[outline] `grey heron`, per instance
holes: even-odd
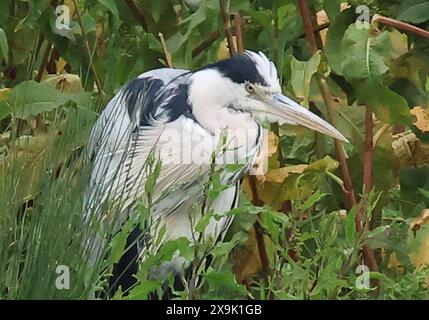
[[[119,204],[119,215],[112,232],[118,231],[138,201],[145,201],[145,184],[149,176],[144,166],[150,154],[154,152],[160,160],[161,168],[152,197],[154,203],[150,213],[152,220],[164,229],[162,242],[183,237],[192,240],[192,228],[188,214],[195,204],[203,200],[203,185],[200,181],[209,174],[211,163],[223,131],[227,130],[227,138],[234,142],[234,147],[225,151],[227,162],[245,164],[238,172],[223,174],[222,181],[227,186],[210,205],[210,209],[219,215],[221,219],[211,219],[204,232],[204,237],[221,241],[231,223],[232,217],[221,215],[237,206],[240,179],[249,171],[256,159],[263,140],[262,124],[267,121],[293,125],[301,125],[343,141],[348,141],[338,130],[282,93],[275,65],[262,53],[246,52],[204,67],[195,71],[163,68],[146,72],[123,87],[109,103],[95,124],[89,142],[89,150],[93,157],[94,167],[91,177],[89,197],[90,209],[87,218],[101,217],[102,204],[108,201]],[[161,269],[182,272],[188,262],[177,259]],[[135,250],[126,258],[128,262],[141,255],[142,248],[136,243]],[[118,283],[128,287],[133,281],[132,277]],[[142,235],[138,232],[130,236],[135,240]],[[149,230],[150,237],[155,237],[157,230]],[[101,242],[97,245],[99,250],[106,244]],[[215,162],[224,163],[218,157]]]

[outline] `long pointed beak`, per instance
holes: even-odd
[[[301,125],[332,137],[341,141],[348,142],[348,140],[335,128],[330,124],[313,113],[286,96],[282,94],[277,94],[273,96],[272,102],[270,105],[271,108],[267,112],[276,116],[285,122],[297,125]]]

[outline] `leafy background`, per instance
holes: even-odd
[[[429,261],[429,165],[429,76],[429,39],[420,33],[403,27],[398,21],[429,31],[429,2],[422,0],[368,0],[343,2],[338,0],[233,0],[228,2],[213,0],[75,0],[4,0],[0,5],[0,298],[106,298],[108,275],[124,250],[126,236],[149,210],[143,206],[136,220],[131,219],[113,239],[103,260],[92,265],[82,251],[81,244],[89,228],[80,224],[81,206],[90,168],[81,158],[92,125],[108,100],[127,82],[147,70],[168,65],[170,58],[175,68],[196,69],[206,64],[229,56],[221,5],[231,13],[241,13],[242,39],[238,33],[237,17],[231,21],[235,44],[242,42],[245,48],[266,53],[276,63],[285,93],[336,125],[351,142],[339,145],[331,139],[302,128],[271,125],[268,174],[244,179],[239,208],[230,212],[237,217],[224,244],[192,243],[183,238],[166,244],[140,267],[137,285],[128,293],[116,292],[115,299],[146,299],[151,291],[162,297],[162,284],[150,278],[150,267],[170,259],[176,253],[195,261],[203,261],[207,252],[216,258],[207,270],[192,270],[201,280],[197,285],[194,276],[178,297],[185,299],[249,298],[254,299],[427,299],[427,265]],[[60,264],[71,268],[70,290],[57,290],[55,267]],[[70,10],[70,29],[56,30],[56,5],[65,4]],[[368,28],[358,28],[356,8],[359,4],[368,6],[372,20]],[[370,268],[371,288],[359,286],[366,276],[357,269],[362,263]],[[315,37],[312,42],[303,25],[305,16],[312,21]],[[196,226],[196,234],[204,231],[207,219]],[[383,16],[395,19],[394,27],[384,23]],[[299,11],[303,3],[308,3],[309,11]],[[166,39],[161,43],[159,33]]]

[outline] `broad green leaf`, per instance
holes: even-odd
[[[347,53],[344,57],[344,59],[341,64],[344,76],[350,81],[357,80],[368,80],[374,83],[378,83],[382,81],[382,77],[388,70],[385,60],[390,54],[392,49],[391,40],[389,32],[384,32],[379,35],[375,36],[372,35],[370,30],[362,29],[358,29],[355,25],[351,25],[347,30],[344,37],[343,46],[343,52]]]
[[[387,123],[394,124],[411,124],[412,120],[406,100],[383,84],[389,69],[386,63],[387,60],[398,57],[406,50],[396,43],[394,48],[392,44],[392,39],[395,39],[390,32],[385,31],[377,35],[373,35],[370,30],[358,29],[354,24],[347,29],[345,34],[342,49],[344,53],[347,52],[341,64],[343,73],[347,80],[353,84],[356,90],[356,94],[360,103],[368,105],[380,120]],[[400,38],[399,43],[403,42]]]
[[[378,119],[386,123],[408,125],[412,124],[413,118],[411,114],[406,100],[401,96],[382,84],[375,84],[368,81],[356,85],[356,91],[358,100],[363,104],[366,104],[372,108]]]
[[[339,16],[340,12],[340,6],[343,1],[344,0],[329,0],[327,1],[323,1],[323,7],[328,16],[330,21],[333,21]]]
[[[291,84],[295,94],[299,99],[303,101],[302,103],[304,106],[308,106],[308,102],[310,90],[310,86],[311,80],[313,76],[318,70],[321,60],[320,53],[316,53],[309,61],[299,61],[292,57],[291,66]]]
[[[246,11],[246,13],[262,26],[265,28],[271,28],[272,26],[272,20],[271,11],[265,10],[263,10],[259,11],[250,9]]]
[[[11,112],[13,112],[17,118],[24,119],[32,115],[36,115],[44,112],[51,111],[71,101],[75,102],[79,107],[86,108],[90,105],[90,96],[88,93],[70,94],[61,93],[60,91],[53,88],[49,85],[35,82],[35,81],[30,80],[22,82],[14,88],[7,98],[3,103],[2,110],[5,103],[7,105],[8,113],[4,114],[1,110],[0,113],[1,117],[7,116]]]
[[[161,281],[157,281],[145,279],[142,281],[135,287],[129,292],[129,297],[128,295],[127,299],[132,300],[146,300],[151,292],[161,287],[162,286],[162,282]]]
[[[9,47],[6,34],[4,30],[1,27],[0,30],[0,48],[2,55],[6,62],[6,64],[8,64],[9,52]]]
[[[119,14],[118,9],[116,5],[115,0],[98,0],[99,3],[106,7],[109,11],[115,15],[115,17],[119,18]]]
[[[342,71],[341,64],[343,59],[342,42],[345,33],[350,24],[355,23],[355,13],[353,9],[347,9],[340,14],[331,24],[329,28],[326,46],[326,54],[329,65],[334,72],[342,76]]]
[[[429,2],[425,1],[426,2],[419,3],[411,6],[404,11],[401,12],[397,18],[397,19],[413,23],[422,23],[428,20],[429,20]]]

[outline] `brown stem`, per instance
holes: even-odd
[[[220,36],[220,32],[218,30],[214,30],[216,31],[211,32],[208,37],[197,44],[192,50],[192,57],[194,58],[213,44]]]
[[[146,33],[148,32],[148,27],[145,16],[143,12],[139,7],[134,1],[135,0],[125,0],[125,2],[130,10],[131,13],[137,21],[139,21],[140,24],[143,28]]]
[[[366,218],[367,198],[372,189],[373,161],[374,144],[373,141],[373,113],[367,105],[365,108],[365,133],[364,168],[364,175],[363,179],[364,183],[364,197],[362,198],[360,210],[357,211],[356,220],[356,228],[359,232],[363,229],[362,220]],[[374,252],[368,245],[364,244],[362,248],[362,253],[363,253],[365,262],[369,269],[374,272],[378,271],[378,267]],[[371,284],[373,288],[374,287],[378,287],[378,281],[373,280]],[[378,293],[378,289],[374,293],[376,296]],[[368,224],[368,221],[365,222]]]
[[[345,188],[345,194],[344,194],[348,209],[353,207],[356,203],[350,172],[348,166],[347,159],[344,150],[340,141],[335,140],[335,148],[337,157],[339,161]],[[298,0],[298,4],[303,22],[304,29],[308,43],[313,53],[315,53],[319,50],[314,32],[309,9],[306,0]],[[319,86],[325,103],[327,107],[329,120],[331,124],[335,127],[336,125],[334,106],[334,101],[324,76],[320,75],[318,77]]]
[[[391,18],[379,15],[374,15],[373,20],[373,22],[377,22],[386,25],[394,27],[398,29],[403,30],[409,33],[411,33],[427,38],[429,38],[429,31],[423,29],[415,26],[411,24],[404,22]]]
[[[259,213],[258,215],[258,221],[254,224],[255,236],[258,248],[259,256],[261,263],[262,269],[262,273],[264,277],[265,281],[268,281],[269,269],[269,260],[268,255],[266,250],[266,246],[264,236],[264,231],[259,221],[260,217]]]
[[[160,32],[158,35],[160,39],[161,45],[163,49],[167,64],[169,68],[174,68],[171,55],[167,47],[164,35]]]
[[[340,169],[342,174],[342,178],[344,182],[344,195],[346,203],[348,209],[350,209],[356,205],[356,198],[354,192],[352,181],[346,155],[341,142],[337,140],[334,140],[335,146],[336,155],[340,164]],[[327,107],[328,112],[329,122],[336,128],[336,122],[334,106],[334,101],[325,78],[323,76],[319,76],[318,79],[320,89],[325,103]]]
[[[329,22],[322,24],[316,27],[313,31],[313,32],[319,34],[321,30],[322,31],[329,28],[330,24]],[[303,33],[299,36],[299,39],[305,38],[306,36],[305,32]]]
[[[364,168],[364,192],[369,193],[372,188],[372,160],[374,148],[373,141],[373,116],[372,112],[369,107],[365,107],[365,145]]]
[[[233,39],[233,36],[231,28],[231,24],[229,15],[228,2],[227,0],[219,0],[220,2],[221,15],[224,26],[224,29],[228,44],[229,49],[231,56],[235,55],[237,51],[236,51]]]
[[[249,183],[252,195],[252,204],[256,206],[262,207],[264,204],[264,202],[259,198],[256,186],[257,185],[255,176],[254,175],[250,175],[248,176],[249,180]]]
[[[348,166],[347,160],[341,141],[335,140],[335,148],[337,157],[339,161],[345,188],[345,194],[344,194],[348,209],[352,208],[356,203],[350,172]],[[319,50],[314,32],[309,9],[306,0],[298,0],[298,4],[303,22],[304,29],[308,43],[313,53],[315,53]],[[336,126],[336,122],[334,114],[334,102],[325,78],[321,74],[318,77],[319,86],[325,103],[327,107],[329,120],[334,127]]]
[[[52,46],[50,42],[49,41],[46,45],[46,49],[45,50],[42,58],[42,62],[38,70],[38,72],[35,78],[35,81],[40,82],[43,76],[43,74],[45,70],[48,63],[49,58],[52,48]]]
[[[335,139],[335,148],[337,157],[339,161],[345,188],[345,197],[348,209],[350,209],[356,205],[356,199],[353,188],[351,176],[346,157],[346,155],[341,142]],[[310,11],[307,4],[306,0],[297,0],[301,15],[307,40],[313,53],[315,53],[319,50],[313,28]],[[318,75],[319,88],[320,88],[325,103],[327,107],[329,120],[335,128],[336,124],[335,116],[334,101],[330,92],[326,79],[323,75]],[[366,245],[363,245],[362,250],[365,263],[372,270],[377,270],[377,264],[373,250]],[[362,229],[361,223],[362,215],[359,219],[359,223],[356,223],[356,228],[358,232]],[[371,121],[367,126],[371,125],[371,147],[372,145],[372,117]],[[372,161],[372,157],[368,159]]]
[[[264,231],[259,221],[261,220],[261,216],[262,215],[258,214],[258,221],[254,224],[255,236],[258,248],[259,256],[261,263],[263,275],[265,280],[268,280],[269,270],[269,260],[266,248],[264,236]],[[256,180],[255,176],[251,175],[247,178],[249,178],[249,182],[252,195],[252,204],[256,206],[262,206],[264,205],[263,201],[259,197],[257,191],[256,184]]]
[[[240,53],[244,52],[243,38],[242,33],[242,18],[240,13],[238,12],[234,14],[234,20],[235,32],[237,47],[237,52]]]
[[[298,0],[298,4],[300,12],[300,14],[302,18],[303,26],[308,43],[312,52],[315,53],[319,50],[318,49],[316,39],[314,34],[313,27],[311,19],[310,11],[308,7],[307,2],[304,0]]]
[[[83,25],[82,18],[80,14],[76,0],[72,0],[75,7],[76,16],[78,21],[79,26],[81,30],[83,42],[86,52],[87,56],[88,55],[90,67],[93,74],[98,91],[101,97],[104,97],[105,94],[101,85],[101,83],[97,72],[93,63],[92,62],[92,57],[91,50],[90,48],[88,39]]]

